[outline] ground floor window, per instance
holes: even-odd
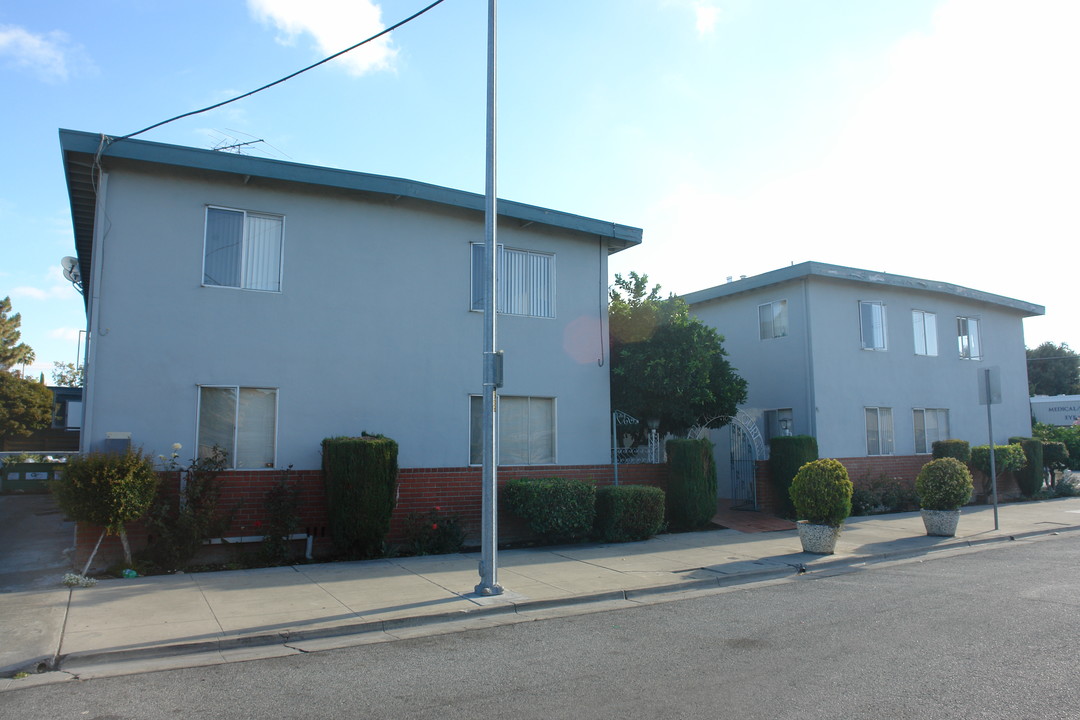
[[[948,409],[936,409],[914,408],[913,414],[915,454],[931,453],[933,442],[949,438]]]
[[[499,396],[498,431],[499,465],[555,464],[556,460],[555,398],[513,396]],[[470,396],[470,464],[482,465],[483,419],[483,398],[479,396]]]
[[[271,467],[275,465],[277,390],[272,388],[258,388],[231,386],[200,386],[197,447],[200,458],[209,456],[217,445],[227,453],[230,467],[250,469]]]
[[[893,425],[892,408],[882,407],[865,407],[866,436],[867,454],[872,456],[879,455],[890,455],[894,453],[893,440]]]

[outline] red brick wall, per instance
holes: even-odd
[[[923,466],[933,458],[929,455],[912,455],[910,456],[888,456],[837,458],[845,467],[855,487],[864,487],[871,481],[876,480],[883,476],[899,481],[913,488],[916,477]],[[756,471],[759,508],[764,512],[775,513],[777,508],[775,492],[769,471],[769,461],[758,461]],[[999,497],[1013,497],[1019,495],[1019,488],[1012,473],[1006,473],[999,479],[998,486]],[[975,490],[973,500],[984,501],[981,497],[984,477],[977,471],[973,471]]]
[[[442,513],[459,516],[471,540],[477,541],[480,535],[482,494],[480,468],[402,468],[398,480],[398,502],[392,517],[388,541],[393,544],[403,542],[406,518],[412,513],[423,514],[438,506]],[[222,483],[221,507],[233,512],[233,524],[227,536],[261,535],[265,518],[263,503],[266,494],[281,478],[281,472],[253,471],[230,471],[219,476]],[[292,471],[290,478],[300,486],[300,531],[314,536],[314,550],[317,555],[331,553],[332,545],[327,528],[327,509],[321,471]],[[613,465],[586,466],[529,466],[500,468],[498,474],[500,487],[507,479],[525,477],[561,477],[593,481],[599,486],[613,484]],[[619,484],[646,484],[666,488],[666,465],[619,465]],[[499,538],[502,543],[529,539],[530,535],[526,525],[510,514],[500,500],[499,517]],[[80,524],[77,529],[75,562],[78,570],[82,569],[100,534],[100,528]],[[95,558],[94,568],[102,568],[121,560],[122,551],[118,537],[106,537]],[[146,531],[139,522],[128,527],[129,540],[134,552],[146,545]],[[163,474],[163,480],[172,491],[178,492],[179,476],[175,473]]]

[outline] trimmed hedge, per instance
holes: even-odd
[[[717,483],[715,462],[713,456],[713,444],[707,439],[673,439],[666,442],[668,481],[666,497],[666,510],[668,523],[678,530],[696,530],[706,526],[716,513],[717,501]]]
[[[932,456],[934,459],[949,458],[953,458],[965,464],[969,464],[971,457],[971,452],[970,443],[964,440],[952,439],[935,441],[932,444]]]
[[[389,531],[391,516],[396,503],[398,467],[398,443],[381,435],[372,436],[365,433],[360,437],[337,437],[324,439],[322,443],[322,469],[327,498],[328,524],[335,545],[339,552],[350,557],[372,557],[382,554],[385,538]]]
[[[838,460],[826,458],[812,461],[802,466],[792,480],[790,495],[798,519],[814,524],[840,527],[851,512],[851,499],[853,492],[853,485],[844,466]]]
[[[801,467],[807,463],[818,459],[819,453],[816,438],[806,435],[778,436],[770,439],[770,457],[769,464],[771,480],[774,487],[777,506],[777,514],[787,517],[795,516],[795,508],[791,501],[790,490],[792,481]]]
[[[503,491],[508,508],[515,514],[528,522],[530,529],[547,543],[573,541],[588,537],[593,528],[596,510],[596,489],[593,483],[563,478],[554,477],[550,478],[523,478],[507,480]]]
[[[999,477],[1006,471],[1016,471],[1024,467],[1026,463],[1026,457],[1021,447],[1017,444],[1009,444],[1007,445],[996,445],[993,450],[994,456],[995,471]],[[972,447],[970,465],[984,474],[983,494],[991,494],[993,479],[990,474],[990,445]]]
[[[970,500],[973,490],[973,479],[966,465],[953,457],[935,459],[924,465],[916,478],[916,491],[920,500],[920,506],[927,510],[957,510]]]
[[[665,508],[665,493],[659,488],[642,485],[620,485],[599,487],[596,493],[596,507],[595,534],[602,542],[628,542],[650,539],[663,528]]]
[[[1027,437],[1009,437],[1009,444],[1019,444],[1023,451],[1027,462],[1025,466],[1014,473],[1019,489],[1024,497],[1031,498],[1043,487],[1043,445],[1041,440]]]
[[[140,450],[130,448],[124,453],[92,453],[72,457],[64,465],[60,479],[52,482],[49,487],[61,509],[70,520],[101,526],[110,534],[120,534],[124,529],[125,524],[137,520],[146,513],[154,499],[158,485],[158,477],[151,459]]]

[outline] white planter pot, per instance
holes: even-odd
[[[934,510],[922,509],[921,512],[927,535],[932,536],[951,537],[955,536],[960,514],[960,510]]]
[[[813,524],[801,519],[797,524],[801,544],[804,552],[825,555],[834,553],[836,543],[843,526],[837,527]]]

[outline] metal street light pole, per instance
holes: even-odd
[[[497,390],[502,384],[502,355],[496,351],[497,310],[496,295],[498,265],[497,260],[496,137],[496,0],[489,0],[488,19],[487,112],[485,206],[484,335],[483,370],[483,418],[482,521],[481,560],[479,568],[480,582],[474,587],[477,594],[489,596],[502,594],[503,590],[497,580],[497,433],[498,401]]]

